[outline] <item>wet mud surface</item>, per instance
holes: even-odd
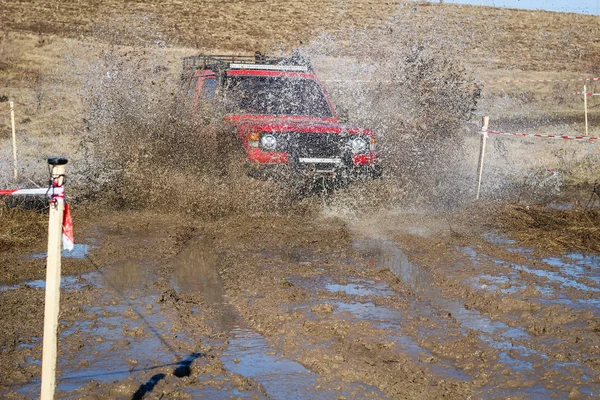
[[[451,229],[440,215],[394,215],[366,221],[345,221],[332,217],[239,217],[210,223],[179,218],[160,218],[142,213],[116,213],[100,218],[90,217],[81,233],[84,239],[63,273],[60,322],[58,398],[162,398],[326,398],[595,398],[600,390],[600,295],[599,256],[575,251],[556,253],[518,242],[509,233],[485,228],[475,229],[457,214]],[[0,310],[2,317],[0,394],[6,398],[35,398],[39,396],[44,282],[36,263],[43,262],[38,248],[17,257],[23,270],[0,281]]]

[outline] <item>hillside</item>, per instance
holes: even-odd
[[[599,17],[574,14],[400,1],[370,1],[360,0],[287,2],[281,0],[223,1],[211,0],[200,3],[187,0],[151,1],[51,1],[1,0],[0,25],[4,30],[56,35],[77,38],[91,36],[125,44],[137,44],[144,42],[164,41],[169,45],[236,51],[265,50],[281,44],[291,47],[307,42],[323,32],[337,34],[355,29],[402,29],[403,23],[424,31],[435,30],[441,44],[449,40],[463,42],[466,61],[478,69],[505,68],[533,71],[574,71],[588,73],[598,72],[600,55],[600,21]]]

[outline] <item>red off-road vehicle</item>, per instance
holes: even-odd
[[[382,175],[376,152],[376,139],[372,131],[342,125],[310,63],[297,54],[287,58],[265,56],[257,52],[254,56],[229,56],[207,55],[187,57],[183,59],[182,90],[186,95],[186,109],[194,119],[205,118],[198,115],[208,109],[211,116],[218,114],[223,126],[214,132],[217,149],[226,149],[233,138],[237,141],[237,148],[243,149],[249,174],[254,177],[294,177],[302,176],[332,178],[346,180],[358,177],[377,177]],[[224,160],[228,156],[221,151]]]

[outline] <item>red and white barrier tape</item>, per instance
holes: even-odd
[[[600,96],[600,93],[596,93],[589,92],[585,93],[585,96],[588,97],[596,96]],[[577,95],[579,96],[584,95],[584,92],[573,92],[569,94],[572,95]]]
[[[74,232],[72,219],[71,212],[69,204],[65,203],[65,206],[63,215],[62,238],[63,249],[65,250],[72,251],[74,248]]]
[[[482,134],[508,135],[512,136],[525,137],[529,137],[549,139],[573,140],[578,141],[586,141],[595,142],[600,140],[598,137],[582,136],[555,135],[535,134],[524,133],[504,132],[495,131],[487,129],[482,129]]]
[[[56,201],[64,201],[64,187],[58,186],[48,188],[24,189],[0,190],[0,195],[7,195],[11,196],[24,195],[38,195],[49,196],[51,202]],[[69,204],[65,203],[63,218],[62,237],[63,249],[70,251],[72,251],[74,247],[74,233],[71,212]]]
[[[481,80],[474,82],[480,84],[500,84],[523,83],[542,83],[573,82],[583,82],[596,81],[600,81],[600,76],[595,78],[581,78],[571,79],[541,80],[528,79],[508,80]]]
[[[524,79],[512,80],[480,80],[473,82],[476,84],[502,84],[525,83],[555,83],[559,82],[563,83],[574,82],[581,82],[600,81],[600,76],[595,78],[585,78],[567,79],[545,80]],[[369,83],[373,84],[380,83],[391,83],[394,81],[388,80],[364,80],[358,79],[354,80],[350,79],[324,79],[320,82],[333,83]]]
[[[0,191],[0,195],[53,195],[60,196],[64,197],[64,187],[55,187],[51,189],[46,188],[28,189],[1,190]]]

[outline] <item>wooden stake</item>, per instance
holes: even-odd
[[[15,127],[14,106],[14,102],[10,101],[9,103],[10,107],[11,119],[12,134],[13,156],[14,163],[13,176],[14,181],[18,180],[17,158],[16,137]]]
[[[60,293],[61,265],[61,246],[64,204],[64,197],[51,197],[49,217],[48,238],[47,272],[46,277],[44,322],[42,368],[41,400],[50,400],[54,399],[56,384],[57,342]],[[54,187],[62,187],[64,182],[64,175],[66,159],[49,159],[48,163],[52,166],[52,180]]]
[[[487,130],[488,130],[489,116],[485,116],[483,119],[483,123],[481,136],[480,147],[480,152],[478,170],[478,184],[477,189],[476,200],[480,199],[480,193],[482,178],[482,176],[484,161],[486,144],[488,135]]]
[[[588,136],[588,129],[587,102],[587,92],[586,85],[584,85],[583,95],[584,99],[584,104],[585,122],[585,135]]]

